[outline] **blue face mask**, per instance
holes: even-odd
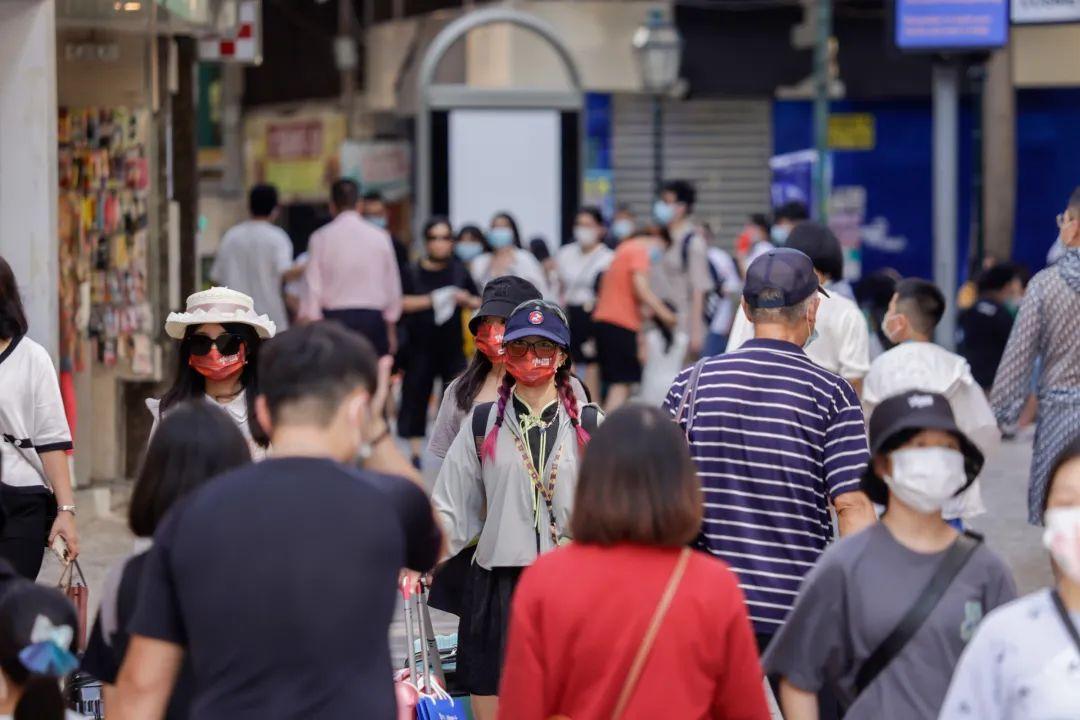
[[[469,262],[482,254],[484,249],[481,243],[473,241],[461,241],[454,245],[454,252],[457,257],[464,262]]]
[[[786,242],[790,233],[790,228],[785,226],[773,225],[770,230],[770,236],[774,243],[778,245],[784,245]]]
[[[634,224],[632,220],[624,218],[616,221],[612,224],[612,232],[617,239],[622,240],[630,236],[634,230]]]
[[[654,202],[653,211],[654,219],[661,225],[668,225],[673,221],[675,214],[675,206],[658,199]]]
[[[384,216],[370,216],[365,218],[371,223],[380,228],[385,229],[387,228],[388,224],[387,218]]]
[[[514,235],[512,229],[505,227],[495,227],[490,230],[488,234],[488,240],[492,247],[496,249],[504,248],[514,244]]]
[[[807,348],[815,341],[819,338],[818,328],[814,327],[811,332],[803,346],[804,349]]]

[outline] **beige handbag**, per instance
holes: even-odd
[[[625,711],[658,633],[680,583],[692,553],[691,548],[683,548],[671,576],[655,610],[648,628],[640,644],[622,688],[611,719],[619,720]],[[562,715],[551,716],[548,720],[571,720],[570,716]]]

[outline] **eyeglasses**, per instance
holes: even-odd
[[[429,234],[426,236],[426,240],[431,241],[443,240],[444,241],[451,241],[454,239],[452,234],[447,233],[443,234]]]
[[[210,353],[212,347],[216,346],[221,356],[232,356],[238,353],[244,341],[239,335],[228,333],[223,333],[215,338],[198,334],[191,336],[187,341],[190,354],[196,356],[204,356]]]
[[[1064,213],[1059,213],[1056,217],[1056,222],[1059,229],[1072,222],[1076,221],[1076,218],[1071,216],[1068,212]]]
[[[505,348],[508,355],[514,358],[519,358],[524,357],[531,348],[535,355],[540,358],[550,358],[554,357],[560,347],[557,344],[549,340],[536,340],[531,342],[524,340],[515,340],[506,344]]]

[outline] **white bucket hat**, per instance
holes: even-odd
[[[224,287],[214,287],[208,290],[195,293],[189,296],[186,303],[186,313],[169,313],[165,325],[165,329],[168,336],[175,339],[183,339],[188,326],[212,323],[220,324],[237,323],[248,325],[254,328],[261,339],[267,339],[273,337],[276,331],[275,323],[266,315],[257,315],[254,310],[252,298],[244,293]]]

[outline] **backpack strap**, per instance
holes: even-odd
[[[472,411],[471,420],[472,433],[474,437],[476,453],[481,465],[482,465],[482,446],[487,435],[491,412],[496,403],[494,402],[486,402],[475,406]]]
[[[685,234],[681,241],[681,258],[683,270],[686,273],[689,269],[689,257],[690,245],[696,233],[692,230]]]
[[[582,427],[590,436],[594,435],[598,428],[600,420],[600,409],[596,404],[590,403],[582,407],[580,413],[580,422]]]

